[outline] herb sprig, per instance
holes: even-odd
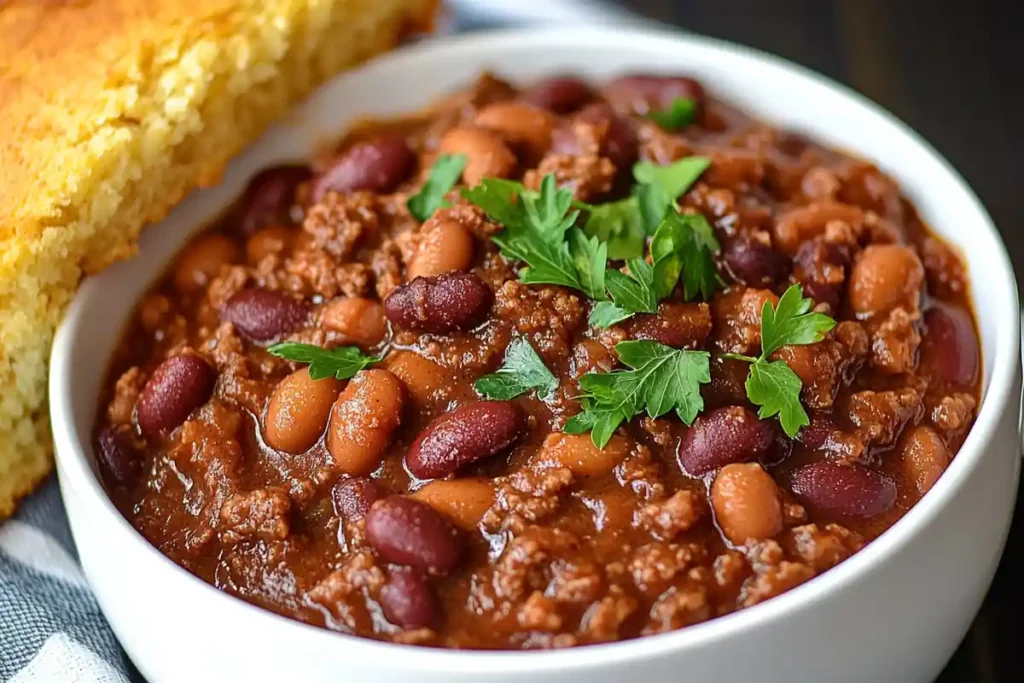
[[[510,343],[506,350],[503,366],[494,373],[483,376],[474,383],[475,391],[485,398],[495,400],[509,400],[535,389],[538,398],[545,399],[555,392],[558,386],[558,380],[545,365],[530,343],[524,338],[517,338]]]
[[[623,341],[614,347],[620,360],[631,369],[602,373],[588,373],[579,380],[584,394],[580,397],[584,410],[566,422],[564,432],[574,434],[590,431],[593,443],[601,449],[606,445],[620,424],[643,412],[655,419],[673,410],[685,424],[690,425],[704,406],[699,387],[710,382],[710,356],[709,352],[680,350],[652,341]]]
[[[437,158],[431,170],[427,181],[419,191],[408,199],[406,205],[411,214],[421,222],[425,221],[438,209],[447,205],[445,197],[459,180],[467,162],[467,158],[465,154],[449,155],[442,154]]]
[[[691,98],[678,97],[673,99],[668,108],[661,110],[652,111],[646,116],[664,130],[669,132],[681,129],[693,123],[696,117],[696,102]]]
[[[285,342],[270,346],[267,350],[270,354],[290,361],[308,364],[308,369],[311,379],[318,380],[333,376],[340,380],[351,378],[361,370],[381,361],[381,357],[365,355],[357,346],[345,346],[328,349],[313,345],[293,342]]]
[[[803,297],[802,287],[796,283],[787,289],[775,307],[766,300],[761,311],[762,354],[756,358],[740,354],[726,354],[726,357],[745,361],[751,364],[745,386],[748,398],[759,407],[759,418],[764,419],[778,416],[784,431],[789,438],[795,437],[801,428],[811,423],[800,399],[802,380],[784,360],[767,360],[780,348],[787,345],[805,345],[820,342],[837,322],[826,314],[809,311],[814,301]]]

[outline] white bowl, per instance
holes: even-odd
[[[221,185],[192,195],[160,225],[146,232],[139,256],[83,283],[56,338],[52,354],[50,401],[61,486],[82,563],[103,610],[131,658],[151,681],[333,681],[530,682],[693,681],[931,681],[964,635],[986,592],[1005,541],[1018,480],[1020,384],[1018,303],[1014,277],[1002,242],[977,198],[943,158],[903,124],[854,93],[775,57],[708,39],[676,34],[564,27],[472,35],[406,47],[331,82],[234,162]],[[769,121],[872,160],[898,180],[925,220],[941,235],[960,246],[969,265],[984,354],[984,396],[978,418],[964,446],[931,492],[888,532],[839,567],[764,604],[676,632],[612,644],[549,652],[465,652],[397,645],[341,635],[288,620],[224,594],[182,570],[142,539],[109,502],[97,476],[90,438],[107,364],[134,302],[188,238],[226,207],[256,170],[286,160],[307,158],[359,116],[405,113],[469,82],[483,68],[526,81],[557,71],[574,71],[599,79],[631,70],[687,73],[698,77],[713,94]]]

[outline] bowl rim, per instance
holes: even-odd
[[[288,643],[300,639],[320,651],[337,650],[337,638],[348,638],[348,646],[362,648],[366,656],[382,656],[400,669],[465,674],[499,666],[507,673],[535,674],[637,660],[702,647],[754,629],[820,602],[833,589],[852,582],[885,562],[935,519],[986,455],[999,421],[1010,403],[1017,366],[1020,326],[1016,282],[1004,242],[975,193],[944,157],[901,120],[853,90],[811,70],[774,55],[729,42],[666,29],[581,26],[575,27],[518,27],[484,31],[407,45],[374,60],[366,68],[401,69],[429,52],[477,59],[492,46],[508,41],[542,50],[600,46],[610,51],[633,41],[654,42],[674,51],[681,49],[715,52],[785,72],[819,88],[831,90],[864,116],[874,116],[921,150],[962,192],[965,205],[978,218],[977,239],[989,241],[1005,300],[991,303],[999,309],[993,349],[982,349],[993,358],[991,377],[975,422],[957,456],[932,490],[888,530],[853,556],[828,571],[763,603],[671,632],[608,643],[550,651],[458,650],[399,644],[335,632],[285,617],[220,591],[174,563],[146,541],[115,508],[90,465],[85,445],[77,438],[70,388],[73,371],[70,353],[76,334],[84,330],[88,311],[101,292],[94,279],[86,283],[72,301],[52,346],[49,386],[51,419],[62,489],[72,490],[100,519],[110,524],[111,543],[120,543],[140,561],[176,582],[171,588],[184,590],[197,599],[223,601],[220,605],[251,625],[246,628],[271,630]]]

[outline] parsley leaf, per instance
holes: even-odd
[[[761,315],[762,354],[756,359],[736,354],[726,354],[731,358],[751,362],[751,367],[745,385],[748,397],[759,409],[759,416],[763,419],[778,415],[784,431],[790,438],[795,437],[799,430],[811,422],[800,401],[802,381],[784,360],[769,361],[770,356],[783,346],[812,344],[821,341],[826,333],[835,327],[836,321],[824,314],[810,311],[812,300],[804,298],[801,286],[795,283],[789,287],[774,308],[769,301],[763,305]]]
[[[643,256],[646,238],[645,225],[637,195],[625,199],[595,206],[590,209],[583,230],[588,235],[596,237],[608,245],[608,257],[614,260],[621,260]]]
[[[671,292],[681,272],[683,281],[684,296],[687,301],[693,300],[698,294],[707,301],[722,282],[716,270],[713,254],[721,250],[713,229],[703,214],[681,214],[671,211],[658,229],[651,243],[651,253],[656,265],[661,264],[661,270],[657,274],[659,291],[665,291],[664,297]]]
[[[640,213],[648,234],[653,234],[667,214],[672,204],[690,188],[710,165],[710,158],[703,156],[689,156],[663,167],[649,162],[639,162],[633,166],[633,176],[638,184],[637,193]]]
[[[345,346],[329,349],[304,343],[284,342],[269,347],[267,351],[273,355],[291,361],[309,364],[309,374],[312,379],[318,380],[333,376],[339,380],[351,378],[361,370],[383,359],[379,357],[365,355],[357,346]]]
[[[620,360],[631,369],[604,373],[589,373],[580,378],[580,386],[584,393],[581,397],[584,410],[566,423],[565,433],[581,433],[591,431],[593,443],[602,449],[621,423],[643,412],[653,418],[659,417],[674,409],[684,423],[691,424],[704,405],[699,386],[710,382],[710,356],[708,352],[679,350],[650,340],[620,342],[615,348]]]
[[[438,209],[447,205],[444,197],[454,186],[458,181],[467,162],[467,157],[463,154],[457,155],[439,155],[432,168],[428,179],[419,192],[408,199],[406,205],[411,214],[421,222],[425,221]]]
[[[646,116],[664,130],[671,131],[683,128],[693,123],[696,115],[696,105],[693,99],[677,97],[673,99],[668,109],[652,111]]]
[[[475,389],[482,397],[495,400],[509,400],[532,390],[536,390],[538,398],[544,399],[551,395],[558,387],[558,380],[544,364],[542,360],[530,344],[525,338],[517,338],[509,344],[502,367],[496,372],[479,378],[474,384]]]
[[[576,268],[581,290],[591,298],[600,301],[606,298],[606,278],[605,274],[609,245],[596,237],[587,237],[580,228],[573,227],[567,232],[569,253]]]

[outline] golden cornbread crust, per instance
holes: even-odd
[[[191,188],[215,183],[227,161],[293,104],[338,71],[392,47],[405,33],[430,26],[437,0],[0,0],[0,520],[12,513],[17,500],[29,492],[52,468],[46,406],[46,369],[53,331],[81,278],[133,253],[140,228],[163,217]]]

